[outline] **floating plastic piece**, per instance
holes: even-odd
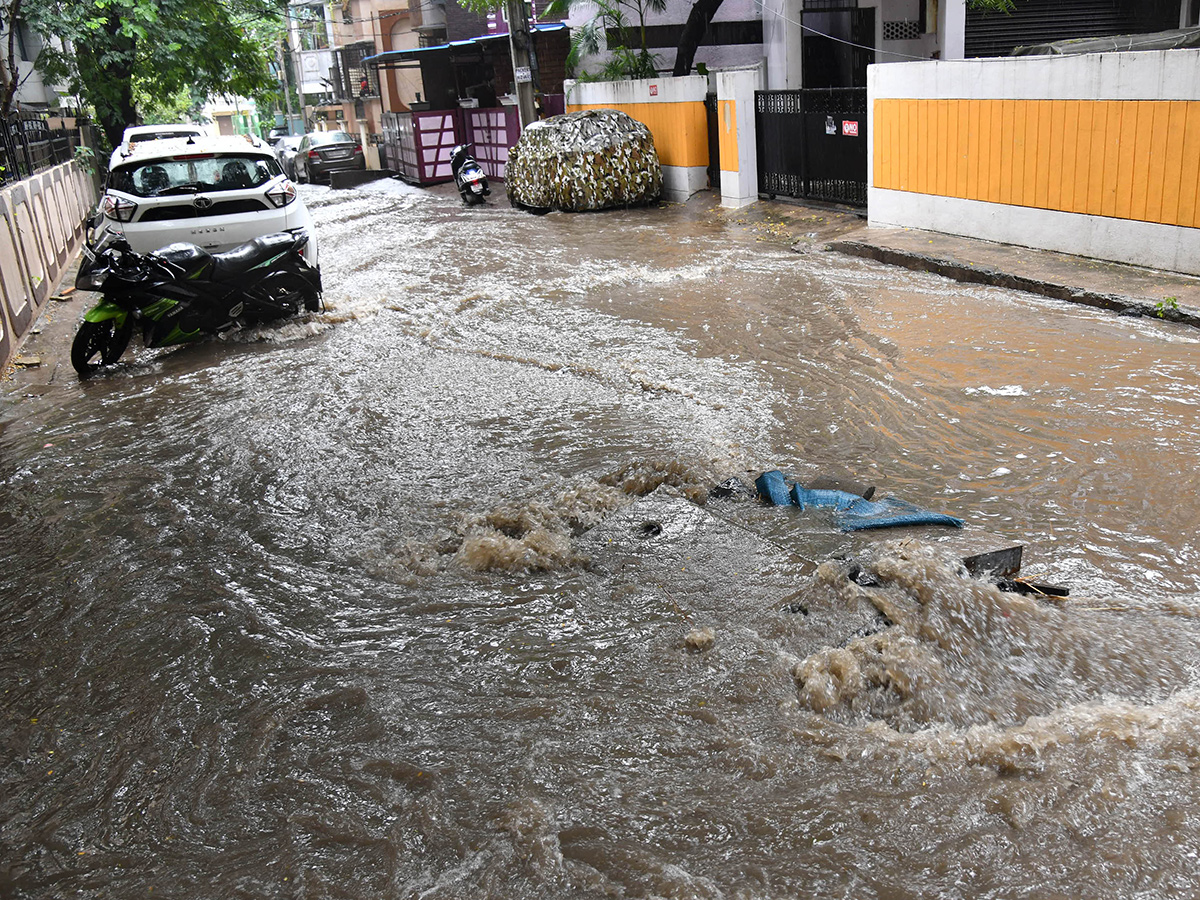
[[[1021,569],[1024,544],[978,554],[963,558],[963,563],[969,574],[976,577],[988,575],[1004,577],[1017,575]]]
[[[877,528],[912,525],[942,525],[959,528],[964,526],[963,520],[949,515],[929,511],[901,499],[888,497],[878,501],[858,499],[850,507],[837,512],[835,520],[842,531],[853,531]]]
[[[762,473],[755,481],[755,487],[760,497],[769,504],[775,506],[786,506],[791,505],[793,501],[788,491],[788,487],[785,481],[784,476],[779,470],[773,470]]]
[[[867,502],[859,495],[841,490],[821,489],[807,489],[797,483],[792,487],[790,495],[792,502],[804,509],[811,506],[829,508],[840,510],[848,509],[856,502]]]
[[[878,528],[914,525],[943,525],[953,527],[963,527],[964,521],[949,515],[934,512],[897,498],[886,498],[877,501],[864,499],[861,495],[839,490],[808,489],[799,484],[793,484],[790,489],[783,473],[778,470],[771,470],[761,474],[755,481],[755,487],[763,501],[775,506],[796,505],[803,510],[811,507],[833,509],[836,524],[842,531],[854,531]]]

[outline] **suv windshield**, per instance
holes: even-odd
[[[310,145],[321,145],[333,143],[352,143],[356,141],[349,133],[340,132],[314,132],[309,135]]]
[[[163,195],[244,189],[261,186],[282,173],[278,161],[272,157],[225,155],[213,154],[174,159],[152,159],[114,169],[111,175],[110,188],[137,196],[150,197]]]

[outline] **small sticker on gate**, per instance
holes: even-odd
[[[830,116],[826,116],[825,131],[827,135],[837,135],[837,126],[834,119]]]
[[[843,136],[858,136],[858,121],[852,120],[842,120],[842,132]]]

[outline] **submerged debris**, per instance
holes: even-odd
[[[863,495],[843,490],[806,488],[797,482],[790,485],[781,471],[773,470],[761,474],[754,484],[760,495],[768,503],[776,506],[797,505],[803,510],[811,506],[834,509],[834,519],[840,529],[846,531],[909,525],[942,525],[963,528],[964,522],[956,517],[922,508],[902,499],[889,497],[878,500],[868,500]],[[873,495],[874,487],[866,489]]]
[[[694,628],[685,636],[685,645],[689,651],[697,652],[709,650],[714,645],[715,639],[715,632],[713,628],[709,627]]]

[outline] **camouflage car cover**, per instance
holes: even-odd
[[[584,211],[646,204],[656,201],[661,194],[662,174],[652,135],[646,127],[623,112],[605,109],[569,113],[533,123],[523,133],[509,155],[505,176],[508,198],[513,205],[535,209],[557,209],[567,211]]]

